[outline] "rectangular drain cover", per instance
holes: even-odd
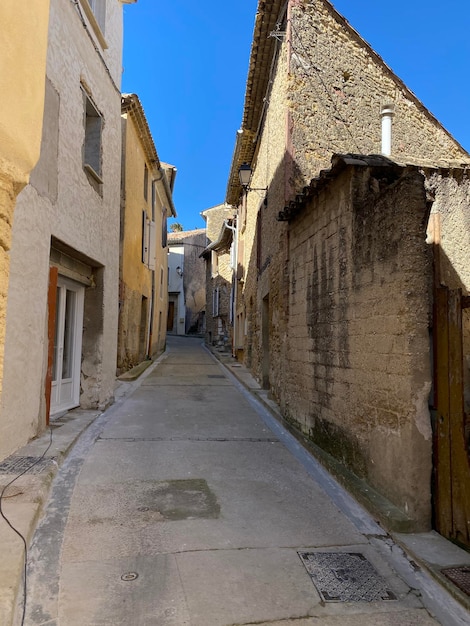
[[[385,583],[362,553],[355,553],[297,552],[298,553],[322,599],[326,602],[370,602],[396,599],[395,595],[387,588]]]
[[[442,570],[442,573],[458,587],[462,591],[466,594],[470,596],[470,566],[463,566],[461,567],[447,568]]]
[[[222,379],[226,377],[223,375],[208,374],[207,376],[208,378],[217,379]]]
[[[24,457],[16,456],[12,456],[0,463],[0,474],[9,474],[16,475],[24,473],[35,474],[39,474],[49,466],[55,459],[51,457],[45,457],[45,458],[29,456]]]

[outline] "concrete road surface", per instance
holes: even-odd
[[[366,515],[345,515],[296,456],[289,451],[268,422],[220,364],[203,347],[200,339],[170,337],[168,353],[146,372],[145,377],[129,397],[112,407],[88,428],[57,475],[43,521],[37,529],[30,555],[26,625],[71,626],[225,626],[257,624],[304,626],[430,626],[444,621],[435,621],[423,605],[420,594],[398,576],[385,556],[389,539]],[[317,587],[298,553],[316,564]],[[331,591],[331,576],[340,584],[340,591]],[[328,553],[319,566],[318,553]],[[330,594],[340,594],[331,602]]]

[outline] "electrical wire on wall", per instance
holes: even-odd
[[[104,58],[89,29],[87,21],[86,21],[79,3],[79,0],[70,0],[71,2],[76,8],[83,26],[91,42],[101,61],[104,66],[105,70],[109,77],[115,90],[120,94],[122,94],[120,90],[117,86]]]
[[[0,493],[0,515],[14,533],[16,533],[21,540],[24,546],[23,583],[23,590],[22,611],[21,626],[23,626],[25,618],[27,595],[27,575],[28,553],[28,547],[26,539],[22,534],[12,523],[3,510],[3,502],[7,497],[6,492],[10,486],[44,459],[52,444],[52,427],[50,427],[50,438],[48,446],[40,457],[4,486]]]
[[[341,113],[336,103],[335,99],[328,88],[321,74],[322,71],[314,64],[310,54],[303,42],[301,37],[294,24],[294,22],[291,18],[289,21],[292,31],[295,35],[300,47],[298,48],[291,42],[292,49],[297,56],[301,55],[308,60],[308,68],[303,63],[302,68],[314,91],[318,93],[317,87],[313,81],[313,76],[307,71],[311,67],[316,72],[316,76],[321,84],[327,96],[331,102],[337,116],[343,123],[343,128],[346,130],[352,141],[357,153],[362,152],[356,141],[356,139],[350,129],[348,122]],[[339,140],[343,142],[344,138],[340,133],[340,129],[336,126]]]

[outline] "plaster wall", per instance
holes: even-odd
[[[27,182],[31,170],[39,159],[44,103],[44,88],[46,69],[46,55],[49,12],[49,0],[33,0],[25,5],[12,0],[4,0],[0,6],[0,48],[2,52],[0,59],[0,89],[3,94],[9,94],[0,101],[0,396],[2,389],[7,298],[9,275],[11,236],[14,209],[17,195]]]
[[[44,112],[44,142],[50,132],[57,135],[57,159],[40,163],[35,183],[27,186],[19,196],[15,213],[11,254],[11,276],[8,300],[4,387],[1,403],[0,457],[6,456],[39,432],[45,425],[44,391],[47,350],[46,330],[47,322],[47,293],[51,238],[59,242],[80,260],[86,261],[96,272],[96,292],[90,286],[85,295],[85,330],[82,357],[81,406],[103,408],[113,399],[116,354],[119,244],[120,134],[120,74],[117,70],[121,57],[122,5],[113,0],[107,2],[108,38],[113,44],[103,56],[112,62],[108,69],[95,49],[73,3],[53,0],[51,6],[47,60],[47,76],[55,104]],[[104,121],[102,139],[102,193],[98,193],[90,183],[82,166],[82,148],[84,140],[84,108],[81,84],[86,84]],[[87,339],[87,324],[94,327],[93,340]],[[51,152],[45,148],[44,155]]]
[[[123,168],[121,222],[120,301],[117,371],[122,371],[136,365],[147,356],[154,357],[164,349],[166,329],[167,291],[167,248],[162,246],[162,233],[164,214],[165,198],[157,182],[155,194],[152,193],[153,180],[158,181],[162,174],[153,170],[152,164],[148,162],[139,133],[130,114],[124,114],[122,121],[123,143]],[[155,271],[142,261],[143,210],[147,219],[155,221]],[[144,171],[146,165],[148,173],[147,200],[144,194]],[[153,197],[156,205],[151,208]]]

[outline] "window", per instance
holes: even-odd
[[[148,168],[146,164],[144,166],[144,185],[143,190],[144,198],[147,202],[148,198]]]
[[[216,251],[212,250],[211,253],[211,274],[212,278],[216,277],[217,276],[219,272],[218,265],[218,255]]]
[[[162,208],[162,248],[166,248],[167,246],[167,212],[166,208]]]
[[[85,134],[83,150],[83,166],[88,175],[95,179],[96,182],[100,184],[103,182],[101,177],[102,173],[102,133],[103,121],[101,115],[88,94],[82,89],[84,104],[84,118]]]
[[[108,46],[104,37],[106,20],[106,10],[107,0],[80,0],[80,3],[95,35],[102,49],[104,50],[108,48]],[[76,0],[73,4],[77,4]]]
[[[105,30],[106,6],[106,0],[88,0],[91,9],[95,17],[97,23],[103,34]]]
[[[142,214],[142,263],[147,265],[149,256],[148,237],[148,221],[146,211],[143,211]]]
[[[142,261],[149,269],[153,270],[155,269],[156,253],[156,227],[155,222],[148,219],[147,216],[146,211],[142,211]]]
[[[151,185],[152,199],[151,199],[152,219],[155,220],[156,208],[156,181],[152,179]]]
[[[219,289],[218,287],[213,290],[213,317],[217,317],[219,314],[219,306],[220,296]]]

